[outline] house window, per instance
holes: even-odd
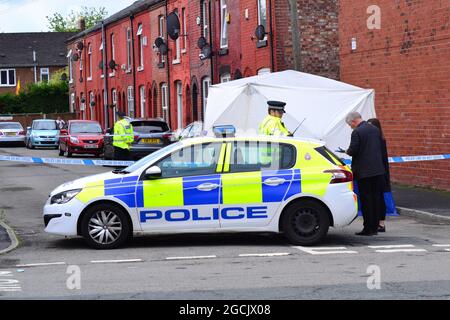
[[[269,68],[263,68],[258,70],[258,75],[261,75],[271,73],[271,69]]]
[[[73,93],[71,94],[70,105],[70,113],[74,113],[76,108],[75,103],[75,93]]]
[[[186,12],[185,8],[182,8],[182,19],[181,28],[182,28],[181,32],[182,42],[182,51],[184,54],[187,50],[187,42],[186,29],[187,31],[186,22]]]
[[[111,59],[115,61],[115,46],[114,41],[115,37],[114,34],[111,34],[110,38],[111,48]],[[111,74],[110,72],[110,77],[114,76],[115,74],[115,70],[113,70]]]
[[[50,80],[49,69],[50,68],[40,68],[40,81],[43,82],[48,82]]]
[[[80,111],[82,114],[82,119],[85,120],[85,108],[86,104],[85,97],[84,93],[81,93],[80,96]]]
[[[72,83],[73,81],[73,69],[72,52],[74,51],[70,50],[69,51],[67,55],[68,60],[69,76],[69,83]]]
[[[202,0],[201,8],[202,20],[202,34],[207,40],[209,43],[209,18],[210,14],[209,4],[209,0]]]
[[[95,102],[94,92],[93,94],[92,90],[90,93],[89,91],[89,96],[90,96],[89,100],[90,112],[90,119],[93,120],[95,116],[94,115],[94,106],[92,106],[92,102],[96,103]]]
[[[209,88],[211,84],[211,81],[209,77],[205,77],[207,78],[203,78],[202,83],[202,87],[203,113],[203,117],[206,111],[207,101],[209,92]]]
[[[88,73],[88,79],[86,80],[92,80],[92,46],[90,43],[88,46],[88,70],[87,75]]]
[[[117,103],[117,93],[116,89],[112,89],[111,94],[112,99],[112,103],[113,109],[112,107],[113,119],[115,123],[117,119],[117,117],[116,119]]]
[[[143,28],[142,24],[139,24],[138,27],[137,35],[138,39],[138,46],[139,48],[138,55],[139,64],[138,71],[140,71],[144,69],[144,53],[143,38],[142,34],[143,30]]]
[[[258,0],[258,25],[260,25],[264,26],[265,30],[267,30],[267,5],[266,0]],[[263,41],[267,40],[267,36],[264,37]]]
[[[104,56],[103,58],[103,52],[104,48],[103,39],[100,47],[100,49],[99,47],[100,53],[102,66],[101,67],[101,78],[105,77],[104,76],[104,64],[105,64],[103,60]]]
[[[167,84],[163,83],[161,86],[161,97],[162,113],[163,119],[167,122],[169,122],[169,117],[168,98],[168,88]]]
[[[140,115],[141,117],[145,117],[145,107],[146,101],[145,90],[145,86],[140,86],[139,90],[140,92]]]
[[[15,86],[16,84],[16,73],[15,69],[1,69],[0,72],[0,86],[5,87],[11,86]]]
[[[131,70],[132,66],[132,39],[131,28],[127,28],[126,34],[127,48],[127,70]]]
[[[134,102],[134,90],[133,86],[129,86],[127,90],[128,111],[129,117],[133,118],[135,117]]]
[[[222,0],[220,1],[221,5],[221,28],[220,47],[223,48],[228,48],[228,17],[227,2],[226,0]]]
[[[222,83],[226,83],[230,81],[231,81],[231,77],[230,73],[226,73],[220,76],[220,82]]]
[[[176,81],[177,99],[177,121],[178,129],[181,129],[183,125],[183,95],[182,82],[180,81]]]
[[[164,16],[160,16],[159,19],[159,37],[165,40],[164,29],[165,20]],[[160,63],[164,63],[165,61],[165,55],[160,54]]]
[[[179,63],[180,63],[181,57],[181,45],[180,40],[181,42],[181,36],[180,38],[179,36],[175,42],[175,53],[176,55],[174,60],[173,61],[174,64]],[[173,12],[179,17],[179,14],[177,9]]]

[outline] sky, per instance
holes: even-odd
[[[105,7],[109,16],[132,4],[136,0],[0,0],[0,32],[42,32],[49,31],[46,16],[51,16],[57,12],[66,17],[72,10],[77,11],[83,6],[92,7]]]

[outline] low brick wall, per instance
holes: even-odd
[[[77,119],[76,117],[76,113],[51,113],[49,114],[24,114],[6,115],[0,116],[0,119],[3,117],[12,117],[12,120],[0,120],[0,123],[1,122],[7,122],[11,121],[16,122],[20,122],[25,129],[29,126],[30,126],[33,120],[36,119],[54,119],[56,120],[58,116],[62,119],[67,122],[68,120]]]

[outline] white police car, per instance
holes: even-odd
[[[44,208],[45,232],[66,236],[82,236],[91,247],[101,249],[115,248],[121,245],[135,233],[246,232],[283,232],[294,245],[314,245],[324,238],[330,226],[338,227],[350,224],[357,216],[357,200],[352,188],[352,174],[349,168],[319,142],[292,138],[258,136],[237,138],[196,138],[183,140],[151,154],[125,169],[87,177],[61,185],[52,192]]]

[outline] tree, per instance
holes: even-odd
[[[82,6],[80,12],[72,10],[70,14],[66,17],[64,17],[59,13],[54,13],[53,16],[45,16],[49,24],[48,26],[50,31],[57,32],[75,32],[79,31],[78,26],[78,22],[80,18],[85,18],[86,28],[91,28],[98,22],[102,20],[107,17],[108,13],[105,7],[98,7],[100,8]]]

